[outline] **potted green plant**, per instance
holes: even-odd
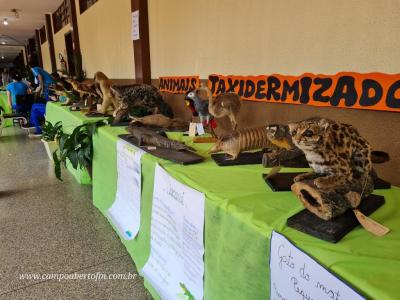
[[[43,127],[42,128],[42,141],[45,147],[49,159],[53,161],[53,153],[58,150],[57,140],[62,134],[63,133],[62,129],[62,125],[61,121],[58,122],[53,125],[51,122],[46,121]]]
[[[98,122],[81,125],[75,128],[71,134],[62,133],[58,141],[59,151],[53,152],[53,156],[55,168],[55,174],[58,179],[61,180],[61,167],[62,165],[66,166],[67,162],[69,161],[74,169],[82,168],[86,168],[91,177],[91,172],[93,153],[93,149],[92,138],[98,127],[105,124],[101,121]]]

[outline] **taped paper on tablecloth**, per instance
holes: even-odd
[[[204,253],[204,240],[203,236],[205,195],[177,181],[158,165],[155,170],[151,225],[151,247],[149,259],[142,270],[144,276],[156,290],[162,299],[194,299],[199,300],[203,299]]]
[[[364,298],[348,285],[335,276],[317,262],[294,245],[282,235],[273,230],[271,238],[270,261],[270,299],[289,299],[294,300],[298,299],[331,300],[350,299],[355,300]]]
[[[145,152],[142,150],[133,146],[125,141],[120,139],[117,143],[117,188],[115,201],[109,209],[107,214],[124,239],[129,240],[133,239],[139,231],[140,225],[140,213],[141,191],[141,157]]]

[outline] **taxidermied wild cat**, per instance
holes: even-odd
[[[155,114],[159,113],[164,115],[170,118],[173,118],[173,114],[171,109],[167,103],[163,99],[158,89],[153,86],[145,84],[133,84],[135,85],[121,86],[113,85],[111,88],[112,92],[120,102],[119,106],[114,113],[115,118],[113,123],[118,123],[122,117],[126,116],[133,107],[141,107],[147,109],[149,112],[149,114]]]
[[[347,124],[338,123],[328,119],[322,118],[313,118],[288,125],[294,144],[303,151],[310,166],[314,172],[299,175],[295,178],[295,182],[307,179],[312,179],[316,178],[314,182],[318,188],[328,188],[347,183],[355,179],[360,179],[365,178],[370,175],[372,170],[371,157],[371,146],[358,132],[355,128]]]

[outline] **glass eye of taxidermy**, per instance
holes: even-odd
[[[297,134],[297,130],[296,129],[292,131],[291,134],[293,137]]]
[[[313,135],[313,131],[309,129],[308,129],[302,134],[307,137],[312,137]]]

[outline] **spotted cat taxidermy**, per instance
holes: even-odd
[[[120,102],[119,106],[114,113],[115,118],[113,123],[118,123],[123,117],[128,115],[130,111],[134,108],[140,108],[144,109],[148,111],[147,115],[150,114],[156,114],[158,113],[166,116],[171,118],[174,116],[170,107],[164,100],[158,89],[153,86],[145,84],[136,84],[132,85],[124,86],[113,85],[111,88],[112,92]]]
[[[313,118],[306,120],[289,124],[289,129],[292,136],[293,143],[304,152],[307,160],[314,172],[299,175],[295,178],[295,182],[315,179],[314,184],[320,189],[332,188],[336,186],[349,183],[355,180],[361,180],[370,176],[372,170],[371,155],[371,146],[358,132],[355,128],[347,124],[338,123],[328,119],[322,118]]]

